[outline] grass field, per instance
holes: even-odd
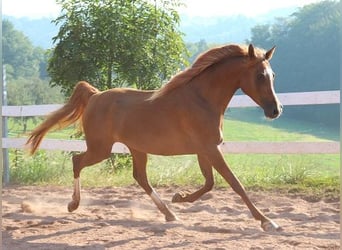
[[[306,192],[321,196],[332,196],[337,197],[339,194],[340,156],[320,154],[314,155],[307,154],[295,155],[245,154],[231,154],[224,156],[233,171],[247,188],[260,189],[273,189],[297,192]],[[272,121],[266,121],[259,110],[247,109],[241,113],[241,109],[230,109],[224,124],[224,140],[230,141],[339,141],[339,131],[325,128],[320,125],[283,119]],[[65,152],[40,150],[34,157],[29,157],[25,152],[17,150],[11,150],[10,158],[11,164],[11,178],[12,182],[24,184],[35,184],[72,185],[71,153]],[[196,156],[177,156],[171,157],[149,156],[148,175],[153,185],[173,185],[186,186],[191,185],[198,186],[203,184],[204,180],[197,165]],[[83,170],[81,177],[83,186],[118,186],[135,184],[132,174],[130,157],[113,157],[112,159]],[[11,120],[9,124],[10,137],[22,136],[22,124]],[[75,132],[74,127],[49,134],[49,138],[70,138]],[[224,180],[215,172],[216,186],[227,186]],[[27,126],[29,131],[35,125],[30,121]]]

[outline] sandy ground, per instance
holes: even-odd
[[[321,201],[311,202],[300,198],[290,197],[273,193],[249,192],[250,196],[257,206],[282,227],[284,231],[275,233],[266,233],[261,230],[259,222],[254,220],[246,207],[231,189],[216,189],[195,203],[175,204],[168,202],[171,209],[176,213],[180,220],[176,222],[165,222],[163,217],[157,210],[150,199],[139,187],[83,189],[80,208],[72,213],[67,213],[66,206],[70,200],[72,188],[20,186],[4,188],[2,194],[2,229],[3,245],[2,249],[6,250],[39,249],[43,250],[60,249],[130,249],[193,249],[237,249],[340,249],[340,228],[339,201],[327,202]],[[168,188],[156,188],[163,200],[170,201],[174,193],[180,191],[177,187]]]

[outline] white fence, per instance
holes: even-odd
[[[259,153],[282,154],[301,154],[305,153],[314,154],[318,154],[322,153],[329,154],[339,154],[340,150],[340,142],[327,142],[223,142],[221,146],[223,153]],[[287,93],[278,94],[279,99],[284,106],[293,105],[328,104],[336,104],[340,103],[340,91],[321,91],[317,92]],[[61,105],[41,105],[37,106],[2,106],[2,116],[9,117],[43,116],[61,107]],[[40,149],[54,150],[77,151],[85,151],[86,147],[85,142],[81,140],[69,140],[43,139]],[[256,105],[250,98],[244,95],[236,95],[230,102],[229,107],[251,107]],[[25,147],[26,138],[2,138],[2,144],[3,148],[17,148],[21,149]],[[126,146],[120,143],[113,144],[112,152],[119,153],[130,153]]]
[[[258,153],[281,154],[319,154],[323,153],[328,154],[340,154],[340,142],[328,141],[326,142],[223,142],[221,146],[223,153]],[[340,103],[340,91],[322,91],[318,92],[286,93],[277,95],[284,106],[293,105],[328,104],[336,104]],[[61,107],[61,105],[41,105],[37,106],[2,106],[2,114],[3,118],[8,117],[43,116]],[[71,151],[85,151],[86,147],[85,142],[80,140],[66,140],[44,139],[40,145],[40,149]],[[16,148],[21,149],[25,148],[26,138],[9,138],[5,136],[2,138],[3,158],[8,160],[4,163],[3,182],[5,184],[9,183],[10,177],[8,159],[8,148]],[[256,105],[248,96],[236,95],[230,102],[229,107],[251,107]],[[112,152],[117,153],[129,153],[128,147],[120,143],[113,144]]]

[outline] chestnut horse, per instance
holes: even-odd
[[[32,154],[36,151],[42,139],[49,130],[55,128],[59,129],[81,120],[87,147],[87,151],[72,157],[74,178],[74,190],[71,201],[68,205],[69,212],[77,210],[80,200],[80,173],[83,168],[99,162],[109,157],[111,153],[112,145],[116,142],[120,142],[126,145],[129,149],[133,159],[133,176],[150,197],[169,222],[178,219],[175,215],[161,199],[149,183],[146,175],[147,154],[166,155],[197,154],[200,168],[205,178],[205,185],[194,193],[186,194],[181,192],[174,195],[172,202],[193,202],[205,193],[211,190],[214,183],[212,167],[227,181],[236,193],[240,195],[255,219],[261,221],[261,226],[265,231],[278,230],[279,226],[266,216],[252,203],[238,179],[233,174],[224,160],[220,147],[222,140],[222,125],[226,108],[233,95],[239,88],[256,102],[264,111],[265,116],[271,119],[277,118],[282,113],[282,106],[275,95],[274,86],[274,75],[269,62],[274,52],[275,46],[267,52],[252,45],[226,45],[208,51],[199,56],[192,66],[176,75],[164,86],[160,89],[155,91],[143,91],[131,89],[117,88],[101,92],[86,82],[79,82],[69,100],[63,107],[49,115],[42,124],[32,132],[27,142]]]

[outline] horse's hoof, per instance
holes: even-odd
[[[263,222],[262,221],[261,226],[265,232],[277,232],[282,231],[282,228],[274,222],[272,220],[268,220]]]
[[[183,196],[179,193],[177,193],[173,196],[172,201],[172,203],[183,202],[184,197],[181,197]]]
[[[171,215],[167,215],[166,214],[165,219],[167,222],[178,221],[179,220],[177,216],[173,214],[169,214]]]
[[[78,208],[79,204],[79,202],[75,201],[71,201],[68,205],[67,207],[69,212],[72,212]]]
[[[187,192],[180,192],[178,193],[177,193],[173,196],[172,201],[173,203],[182,202],[187,202],[186,198],[188,197],[189,193]]]

